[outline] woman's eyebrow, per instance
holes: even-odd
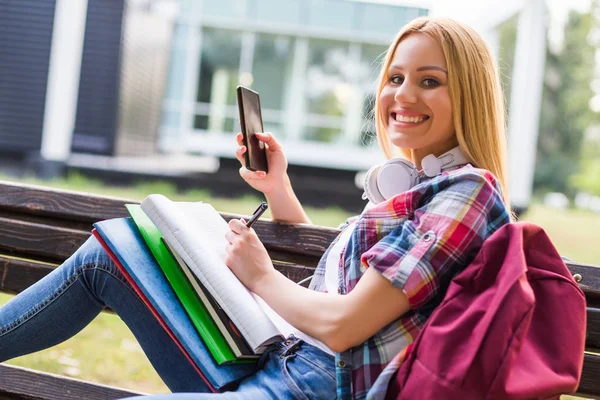
[[[447,71],[444,69],[440,67],[436,66],[423,66],[418,68],[417,67],[417,71],[431,70],[438,70],[443,72],[447,74]]]
[[[419,71],[434,70],[438,70],[447,74],[447,70],[443,68],[438,66],[431,65],[429,66],[422,66],[417,68],[416,71],[421,72]],[[391,65],[389,70],[396,70],[403,71],[404,69],[402,66],[398,65]]]

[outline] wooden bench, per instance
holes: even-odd
[[[124,206],[127,200],[0,181],[0,291],[17,294],[43,277],[69,256],[89,237],[92,223],[106,219],[128,216]],[[339,230],[329,228],[300,226],[263,221],[259,221],[254,226],[279,270],[291,279],[298,281],[310,275],[324,251],[337,234]],[[6,365],[0,365],[0,399],[115,399],[137,394],[129,391]],[[588,321],[584,370],[579,389],[582,395],[600,398],[600,268],[576,263],[567,263],[585,293],[588,304]],[[238,215],[222,213],[227,220]]]

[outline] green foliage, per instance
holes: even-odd
[[[600,196],[600,159],[586,159],[582,164],[581,172],[571,177],[571,184],[580,190],[591,195]]]
[[[501,23],[498,28],[500,41],[499,42],[498,62],[500,78],[502,89],[507,111],[507,115],[510,111],[509,106],[509,101],[511,93],[511,80],[513,72],[513,68],[517,33],[518,14],[515,15]]]
[[[561,52],[555,53],[549,48],[547,52],[545,80],[544,85],[534,183],[534,190],[549,190],[573,194],[571,183],[580,181],[569,179],[572,175],[578,172],[584,134],[589,125],[600,122],[600,117],[590,109],[589,104],[594,94],[590,84],[594,78],[596,45],[589,40],[589,36],[596,23],[591,12],[583,13],[571,11],[564,31],[564,44]]]

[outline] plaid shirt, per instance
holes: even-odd
[[[354,229],[341,257],[338,273],[338,294],[346,294],[352,291],[367,268],[374,268],[407,294],[411,310],[386,326],[362,344],[336,355],[336,366],[338,399],[363,398],[375,399],[384,398],[389,381],[401,364],[400,352],[413,341],[434,309],[440,304],[451,280],[473,260],[484,240],[500,227],[510,221],[509,212],[504,204],[500,188],[495,178],[490,172],[468,165],[423,181],[408,191],[366,210],[362,214],[347,221],[346,229]],[[314,290],[326,292],[324,273],[329,249],[322,257],[310,286]]]

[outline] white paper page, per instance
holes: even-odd
[[[334,355],[335,353],[324,343],[298,329],[291,325],[270,307],[264,300],[254,293],[251,294],[263,310],[282,334],[286,338],[293,334],[297,337],[314,346],[319,348],[325,352]]]
[[[269,318],[277,328],[280,333],[285,337],[287,337],[291,334],[297,330],[290,324],[280,316],[259,296],[252,292],[250,292],[254,299],[258,304],[263,311]]]
[[[142,209],[184,260],[237,326],[252,348],[256,351],[271,338],[280,334],[275,326],[260,308],[250,293],[224,263],[226,240],[224,236],[229,229],[227,224],[213,207],[206,203],[189,203],[185,205],[173,202],[161,195],[150,195],[142,203]]]

